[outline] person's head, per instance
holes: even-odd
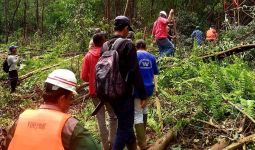
[[[144,40],[142,39],[140,39],[136,41],[136,49],[139,50],[146,50],[146,44]]]
[[[117,16],[114,20],[114,28],[115,34],[125,37],[127,37],[129,32],[129,31],[133,31],[133,30],[130,25],[130,19],[129,21],[128,17],[124,16]]]
[[[12,54],[16,54],[17,52],[17,50],[18,46],[13,45],[9,47],[9,53]]]
[[[92,39],[93,39],[94,46],[98,47],[102,47],[102,46],[106,40],[106,34],[104,32],[100,32],[95,34],[94,34]]]
[[[200,30],[200,26],[196,26],[195,30],[196,28],[196,30]]]
[[[58,69],[56,70],[55,70],[51,73],[48,76],[45,82],[43,96],[44,102],[47,104],[52,104],[56,106],[61,109],[62,112],[67,112],[73,100],[73,97],[76,93],[76,88],[77,80],[74,73],[72,71],[65,69]]]
[[[164,11],[160,11],[159,16],[165,18],[167,18],[167,13]]]
[[[215,29],[215,25],[212,25],[209,27]]]
[[[135,38],[135,33],[133,31],[129,31],[128,35],[127,36],[128,39],[134,40]]]

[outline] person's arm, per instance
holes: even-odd
[[[83,58],[82,68],[81,71],[81,75],[80,75],[82,80],[86,82],[89,82],[89,64],[88,60],[87,55]]]
[[[90,134],[88,130],[83,127],[81,123],[77,123],[72,134],[70,142],[70,146],[69,150],[99,150],[100,148],[100,146],[95,142],[93,138]]]
[[[196,37],[195,36],[195,31],[193,31],[191,35],[192,38]]]
[[[173,19],[174,11],[172,8],[169,13],[168,19],[168,23],[169,22]]]

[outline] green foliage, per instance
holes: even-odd
[[[240,99],[251,100],[255,100],[255,91],[254,82],[255,84],[254,72],[250,69],[249,69],[248,65],[239,58],[233,57],[234,64],[228,63],[228,59],[223,62],[213,62],[206,64],[198,60],[193,59],[184,63],[180,63],[178,66],[174,66],[170,69],[166,69],[162,72],[160,76],[160,80],[159,84],[161,88],[161,95],[167,99],[164,99],[175,104],[177,108],[175,108],[174,112],[178,112],[178,115],[183,114],[189,113],[192,105],[198,105],[195,107],[201,106],[202,110],[210,114],[218,119],[224,117],[224,113],[228,110],[228,106],[226,106],[222,100],[222,95],[226,95],[230,97],[229,98],[234,100],[239,99],[239,101],[235,101],[240,103]],[[250,105],[245,107],[248,109],[254,106],[251,102]]]

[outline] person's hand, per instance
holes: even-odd
[[[170,12],[170,14],[173,14],[174,13],[174,9],[171,9]]]
[[[141,106],[141,108],[145,108],[147,104],[147,100],[141,100],[140,104]]]

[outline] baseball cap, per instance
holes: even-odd
[[[167,16],[167,13],[164,11],[160,11],[160,14],[162,14],[166,16]]]
[[[117,27],[123,27],[128,26],[128,30],[130,31],[134,31],[133,30],[130,25],[130,19],[129,21],[128,17],[124,16],[117,16],[114,20],[114,26]]]
[[[11,50],[19,47],[17,46],[13,45],[9,47],[9,50]]]

